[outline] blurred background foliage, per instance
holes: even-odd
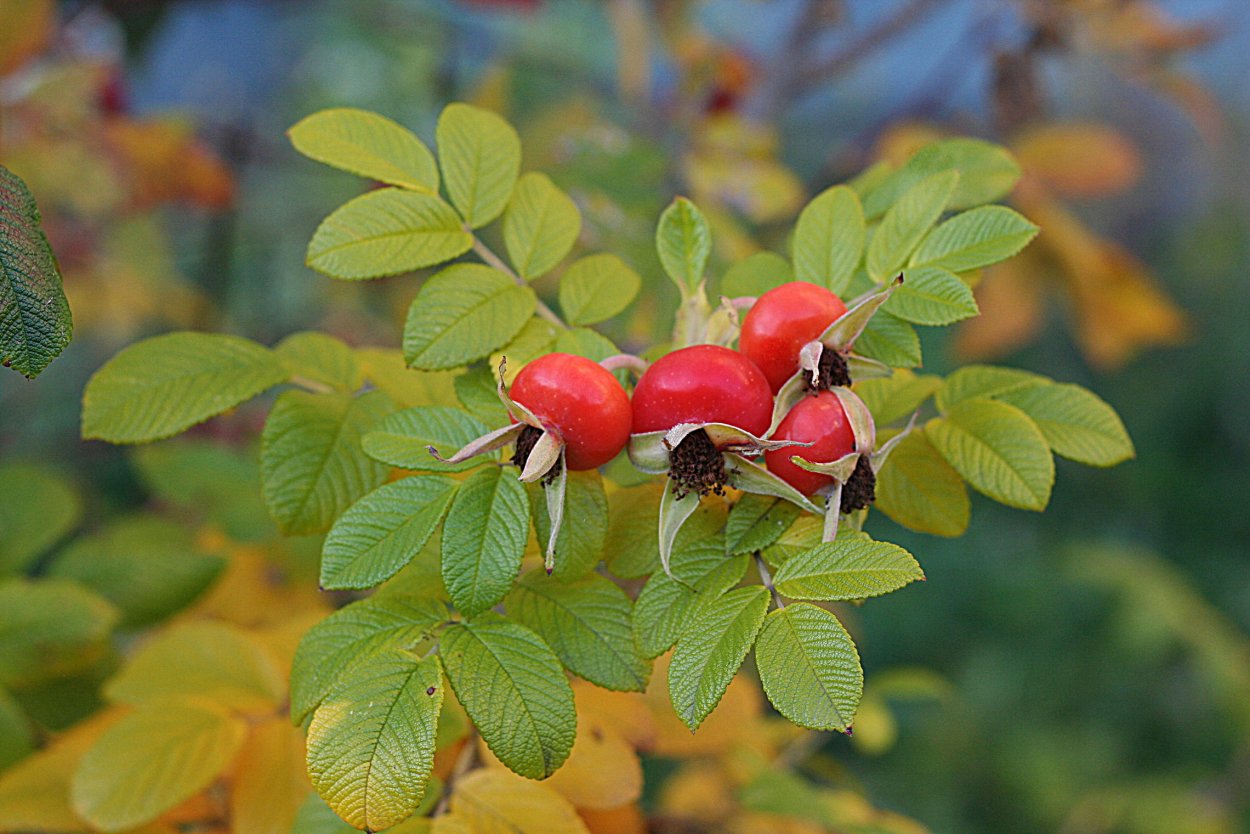
[[[270,0],[6,0],[0,7],[0,161],[30,182],[62,268],[77,327],[75,343],[38,383],[0,375],[0,572],[73,577],[90,549],[162,562],[171,551],[201,553],[178,587],[207,607],[252,576],[283,599],[313,587],[315,547],[269,543],[269,522],[252,516],[249,451],[264,411],[247,409],[198,429],[202,450],[130,453],[76,440],[80,392],[88,375],[126,342],[175,327],[234,331],[271,344],[296,329],[321,328],[355,345],[395,345],[414,283],[401,279],[355,284],[325,280],[303,266],[304,247],[321,217],[360,188],[356,179],[297,158],[282,133],[308,111],[340,104],[378,110],[430,138],[441,105],[457,98],[496,108],[522,129],[526,168],[545,170],[580,203],[584,246],[618,252],[644,276],[648,290],[609,334],[626,349],[642,349],[666,332],[676,300],[653,255],[654,220],[675,192],[692,196],[712,219],[717,250],[713,273],[758,250],[786,251],[785,233],[807,198],[881,159],[897,163],[930,138],[958,132],[998,140],[1016,152],[1026,174],[1010,201],[1044,230],[1024,255],[984,275],[976,291],[984,315],[951,333],[926,333],[926,363],[940,373],[968,360],[997,360],[1091,387],[1120,411],[1138,447],[1138,460],[1105,472],[1062,463],[1051,509],[1036,517],[976,499],[970,534],[952,542],[873,525],[918,555],[930,581],[859,609],[852,622],[867,663],[867,697],[853,739],[813,737],[784,748],[789,763],[814,780],[862,789],[875,805],[917,818],[936,832],[1230,834],[1250,827],[1250,520],[1237,499],[1250,493],[1250,343],[1250,166],[1250,10],[1239,0],[364,0],[347,3]],[[43,729],[56,729],[88,712],[118,659],[105,638],[112,627],[133,628],[170,613],[122,594],[100,618],[86,668],[62,668],[59,680],[7,682]],[[647,804],[661,820],[687,813],[714,826],[706,800],[732,788],[714,765],[676,777],[661,748],[647,763]],[[19,541],[4,510],[35,494],[55,517],[33,540]],[[750,813],[767,815],[776,796],[802,802],[799,787],[733,787]],[[319,613],[319,602],[287,602],[273,609]],[[218,513],[207,534],[196,511]]]

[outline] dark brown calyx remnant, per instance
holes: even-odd
[[[523,470],[535,445],[543,434],[542,430],[533,426],[526,425],[517,436],[514,447],[514,453],[510,462]],[[562,461],[557,461],[555,465],[544,475],[540,482],[544,486],[551,483],[561,471]]]
[[[833,387],[851,385],[848,364],[845,357],[836,350],[826,348],[822,351],[818,367],[818,378],[814,387],[809,380],[809,389],[816,391],[827,390]]]
[[[848,513],[852,511],[865,508],[875,500],[875,487],[876,479],[868,455],[861,455],[858,459],[855,470],[842,487],[840,509],[842,513]]]
[[[670,477],[672,481],[674,494],[678,499],[690,492],[695,492],[702,496],[711,493],[723,495],[727,477],[723,457],[704,429],[699,429],[688,434],[670,453]]]

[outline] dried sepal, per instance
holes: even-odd
[[[888,378],[893,375],[893,369],[885,363],[877,360],[851,353],[846,356],[848,372],[852,379],[857,380]]]
[[[836,539],[841,519],[841,497],[843,485],[841,480],[835,480],[832,486],[827,492],[825,509],[823,515],[822,542],[832,542]]]
[[[723,423],[679,423],[664,434],[664,444],[669,450],[674,449],[691,434],[700,430],[704,430],[717,450],[748,454],[758,454],[764,451],[791,446],[809,446],[809,443],[785,440],[766,440],[738,427]]]
[[[846,415],[848,422],[851,426],[855,440],[855,451],[861,454],[867,455],[873,452],[876,442],[875,424],[870,411],[867,406],[860,397],[848,388],[842,387],[837,387],[830,390],[838,398]]]
[[[764,436],[771,437],[792,407],[808,395],[809,391],[807,382],[801,370],[790,378],[779,390],[774,399],[774,406],[770,426]]]
[[[426,447],[430,454],[436,459],[442,462],[451,464],[458,463],[476,456],[494,451],[505,446],[515,443],[518,436],[526,428],[525,424],[515,423],[495,430],[472,441],[449,457],[444,458],[433,445]]]
[[[919,417],[919,409],[911,417],[906,427],[873,452],[870,456],[870,463],[873,469],[874,473],[879,472],[884,465],[890,454],[905,438],[914,431]]]
[[[776,497],[791,502],[805,511],[817,514],[821,513],[819,507],[792,486],[764,467],[737,454],[725,454],[725,465],[733,486],[741,491]]]
[[[795,465],[804,470],[832,477],[839,484],[846,481],[853,474],[861,453],[853,452],[835,461],[829,462],[813,462],[796,455],[789,458]]]
[[[882,289],[863,297],[857,301],[841,316],[832,323],[821,336],[820,340],[825,346],[844,354],[848,352],[850,347],[861,334],[874,314],[904,281],[901,274]]]
[[[689,588],[689,584],[674,575],[671,569],[671,555],[676,537],[680,529],[695,511],[699,505],[700,497],[697,493],[686,493],[678,497],[671,481],[665,484],[659,507],[659,555],[664,573],[680,584]]]
[[[544,565],[547,574],[551,575],[555,564],[555,549],[563,521],[568,474],[564,459],[563,447],[561,444],[555,464],[559,467],[552,478],[544,485],[546,506],[550,523],[550,533],[545,552]]]
[[[552,432],[543,430],[540,436],[531,449],[527,457],[522,471],[519,478],[522,482],[529,483],[537,482],[547,476],[555,466],[561,465],[564,452],[564,445],[560,438]]]
[[[627,449],[628,456],[636,469],[648,474],[662,474],[667,472],[669,467],[669,453],[670,449],[665,443],[666,432],[662,430],[631,435]]]

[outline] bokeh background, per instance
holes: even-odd
[[[926,368],[941,374],[968,360],[1006,363],[1091,387],[1119,410],[1137,446],[1137,460],[1104,472],[1060,462],[1052,505],[1043,516],[1009,510],[975,497],[971,532],[956,541],[909,533],[874,515],[875,531],[916,553],[930,581],[860,608],[851,623],[865,659],[869,690],[854,739],[828,738],[802,765],[809,777],[859,784],[876,805],[910,815],[942,834],[1016,833],[1233,834],[1250,830],[1250,333],[1250,7],[1241,0],[446,0],[110,0],[106,2],[4,1],[0,8],[0,160],[31,184],[62,267],[76,323],[75,343],[35,382],[0,374],[0,463],[49,466],[82,489],[87,530],[150,501],[139,469],[127,451],[77,440],[80,393],[89,374],[129,341],[175,328],[235,331],[269,344],[298,329],[321,328],[355,345],[396,345],[412,282],[333,283],[303,267],[303,249],[321,217],[361,189],[360,181],[298,157],[283,132],[304,114],[329,105],[376,109],[430,138],[442,104],[462,99],[500,110],[521,129],[527,168],[545,170],[577,199],[585,218],[584,245],[621,253],[649,282],[631,317],[608,330],[622,347],[641,348],[667,329],[675,300],[652,252],[654,219],[675,193],[691,195],[713,220],[716,269],[763,247],[784,252],[786,232],[807,198],[882,158],[901,160],[922,141],[951,132],[986,137],[1013,148],[1027,173],[1011,202],[1043,228],[1027,254],[985,276],[977,291],[984,315],[967,326],[925,335]],[[201,429],[202,435],[247,446],[264,413],[246,411]]]

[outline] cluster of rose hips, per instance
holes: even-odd
[[[672,351],[648,366],[629,362],[641,371],[631,397],[605,364],[567,353],[549,353],[526,364],[506,389],[501,374],[499,392],[513,422],[477,440],[448,460],[455,461],[511,444],[522,481],[546,483],[552,524],[548,569],[563,509],[564,471],[591,470],[607,463],[628,447],[631,460],[641,471],[668,474],[671,487],[665,501],[680,501],[686,494],[722,493],[724,486],[788,497],[808,509],[819,509],[809,500],[817,494],[826,498],[826,538],[836,535],[838,515],[866,507],[874,498],[874,427],[866,406],[851,390],[848,369],[849,340],[863,327],[839,330],[835,324],[849,319],[847,307],[837,295],[812,283],[788,282],[765,293],[752,303],[742,323],[738,350],[704,343]],[[697,498],[684,502],[688,515]]]

